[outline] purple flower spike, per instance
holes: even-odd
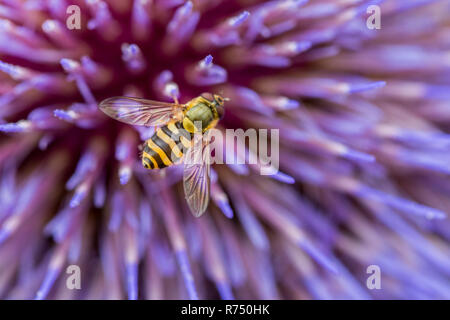
[[[251,14],[247,11],[245,11],[240,14],[239,15],[229,19],[228,22],[228,24],[232,27],[237,27],[243,23],[250,15]]]

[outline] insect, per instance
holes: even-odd
[[[180,104],[176,99],[174,103],[169,103],[131,97],[113,97],[103,100],[99,106],[104,113],[117,120],[131,125],[158,126],[153,136],[144,143],[142,155],[142,164],[147,169],[161,169],[167,167],[184,159],[197,159],[197,161],[184,161],[183,183],[186,200],[193,215],[197,217],[201,216],[207,208],[209,200],[210,174],[210,163],[207,152],[202,152],[202,158],[198,160],[197,145],[205,151],[210,139],[201,138],[208,134],[208,130],[215,127],[219,120],[223,118],[224,112],[224,102],[230,100],[216,94],[204,93],[184,104]]]

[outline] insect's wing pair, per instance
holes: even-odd
[[[164,125],[171,121],[178,121],[182,119],[183,111],[187,106],[182,104],[168,103],[139,98],[127,97],[113,97],[102,101],[99,106],[102,111],[112,118],[131,125],[158,126]],[[207,141],[210,139],[202,139],[202,135],[196,135],[192,141],[192,145],[187,151],[185,157],[183,182],[186,200],[193,215],[197,217],[201,216],[205,211],[208,205],[209,200],[210,178],[210,165]]]

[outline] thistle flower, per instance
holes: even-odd
[[[274,1],[163,0],[7,1],[0,5],[0,229],[0,297],[10,299],[212,299],[361,299],[450,298],[450,225],[445,218],[450,206],[449,160],[450,80],[448,1],[368,1],[296,0]],[[206,214],[197,220],[189,214],[180,183],[183,171],[179,165],[151,173],[139,166],[138,149],[140,141],[152,136],[154,128],[134,128],[108,119],[97,109],[98,102],[110,96],[125,95],[169,101],[175,97],[185,102],[205,91],[222,92],[230,99],[221,128],[280,128],[280,172],[271,176],[260,176],[257,165],[214,165],[211,187],[211,203]],[[366,8],[376,2],[381,6],[382,24],[380,31],[366,28]],[[81,8],[81,30],[66,29],[66,8],[73,3]],[[81,271],[81,290],[71,290],[66,286],[67,266],[78,265]],[[367,266],[377,265],[381,272],[381,290],[367,289]],[[235,156],[235,150],[227,147],[226,156]]]

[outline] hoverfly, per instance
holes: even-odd
[[[104,113],[116,120],[132,125],[159,126],[151,138],[144,143],[142,154],[142,164],[147,169],[162,169],[180,161],[185,153],[185,159],[193,159],[197,156],[193,154],[200,142],[204,151],[210,139],[202,139],[202,135],[206,134],[209,129],[214,128],[219,120],[223,118],[224,112],[224,102],[228,100],[216,94],[204,93],[184,104],[180,104],[176,99],[174,103],[169,103],[131,97],[113,97],[103,100],[99,106]],[[209,200],[210,176],[210,162],[206,151],[199,161],[192,162],[184,161],[183,183],[186,200],[193,215],[197,217],[201,216],[207,208]],[[194,141],[199,138],[203,141]]]

